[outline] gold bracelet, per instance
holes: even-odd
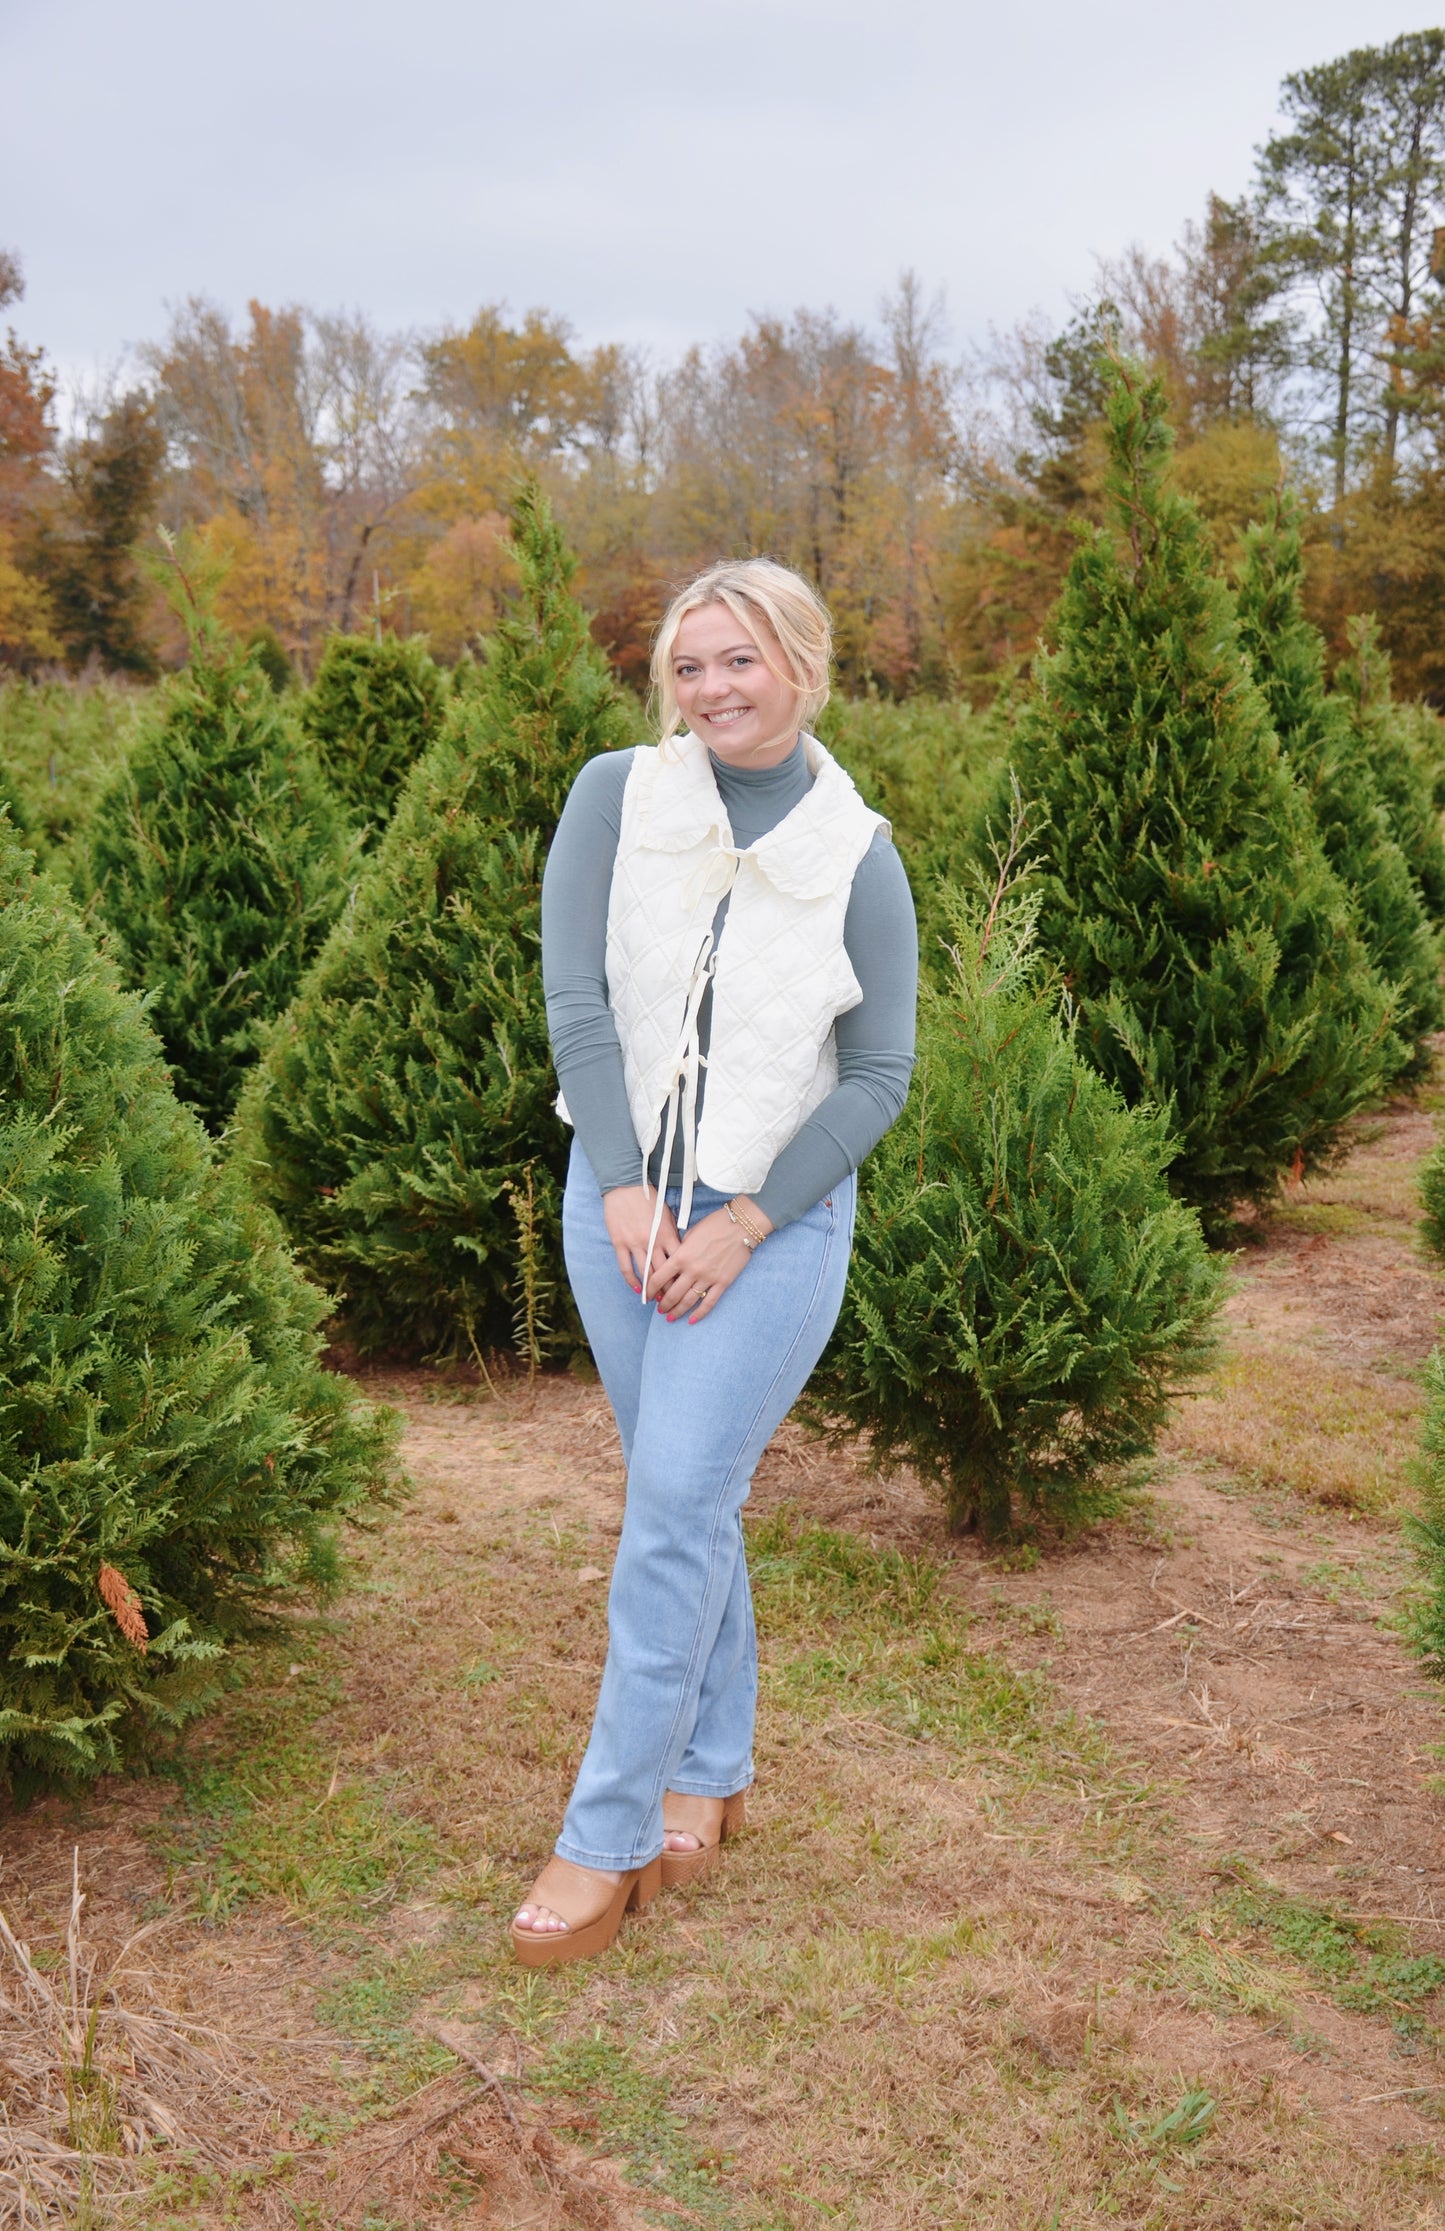
[[[755,1251],[767,1235],[738,1210],[734,1200],[728,1200],[725,1205],[728,1216],[741,1233],[750,1251]]]

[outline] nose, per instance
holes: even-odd
[[[724,699],[732,694],[733,686],[731,677],[721,671],[708,673],[703,682],[701,694],[708,701]]]

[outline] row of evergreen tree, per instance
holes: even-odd
[[[234,1613],[285,1561],[321,1571],[325,1517],[385,1488],[387,1429],[316,1371],[314,1326],[326,1304],[291,1266],[280,1227],[363,1346],[483,1353],[515,1339],[531,1363],[577,1339],[559,1272],[558,1203],[567,1142],[553,1110],[538,953],[540,868],[568,786],[589,756],[635,741],[636,727],[571,593],[571,561],[538,490],[518,496],[513,539],[521,590],[478,667],[446,680],[416,644],[336,641],[297,721],[253,657],[222,640],[178,559],[193,655],[93,816],[73,878],[106,949],[98,954],[70,895],[6,835],[6,1083],[34,1180],[5,1199],[0,1268],[22,1301],[0,1379],[0,1635],[0,1755],[39,1771],[110,1763],[126,1730],[196,1701]],[[1252,534],[1236,598],[1190,505],[1170,488],[1163,391],[1124,363],[1111,380],[1110,524],[1082,542],[1010,743],[1017,812],[992,897],[920,891],[934,927],[913,1101],[866,1170],[850,1299],[813,1397],[821,1416],[937,1478],[953,1522],[1003,1533],[1021,1509],[1075,1505],[1149,1447],[1170,1397],[1206,1359],[1222,1276],[1203,1235],[1339,1150],[1348,1118],[1395,1080],[1418,1074],[1441,1017],[1436,929],[1445,914],[1445,848],[1367,629],[1346,682],[1327,688],[1320,641],[1301,615],[1299,537],[1286,507]],[[987,858],[998,816],[930,840],[930,859]],[[125,1635],[116,1589],[139,1604],[146,1647]],[[224,1349],[237,1391],[208,1392]]]

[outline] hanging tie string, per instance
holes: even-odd
[[[696,1180],[697,1106],[700,1072],[705,1063],[700,1041],[701,1008],[716,968],[717,952],[711,927],[702,940],[689,982],[682,1027],[670,1061],[668,1095],[661,1125],[663,1140],[659,1183],[642,1278],[642,1299],[647,1302],[653,1258],[665,1203],[665,1189],[680,1121],[683,1144],[683,1169],[678,1230],[687,1230]],[[707,896],[718,902],[731,892],[744,853],[721,841],[694,873],[684,894],[684,905],[689,914]],[[643,1158],[643,1187],[648,1190],[651,1144]]]
[[[642,1299],[647,1300],[653,1256],[665,1203],[665,1187],[681,1116],[683,1144],[683,1178],[678,1220],[679,1229],[686,1229],[690,1216],[696,1172],[696,1105],[699,1074],[704,1060],[700,1044],[700,1018],[702,1005],[717,962],[711,930],[706,933],[690,980],[683,1024],[670,1064],[670,1080],[664,1119],[661,1169],[642,1280]],[[643,1159],[643,1187],[648,1189],[650,1149]]]

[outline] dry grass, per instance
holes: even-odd
[[[1242,1480],[1307,1496],[1325,1506],[1380,1514],[1411,1505],[1413,1468],[1424,1401],[1418,1385],[1348,1367],[1305,1349],[1268,1346],[1257,1342],[1229,1351],[1206,1389],[1180,1406],[1163,1445],[1175,1457],[1218,1464]]]
[[[112,1953],[102,1955],[86,1938],[77,1850],[58,1981],[43,1970],[0,1911],[0,2063],[7,2077],[0,2129],[0,2225],[65,2224],[134,2185],[131,2166],[158,2147],[180,2148],[229,2175],[264,2157],[256,2145],[272,2095],[240,2076],[235,2048],[225,2034],[159,2002],[141,1954],[165,1924],[157,1922],[138,1929]],[[224,2144],[213,2135],[219,2126],[229,2133]]]
[[[786,1430],[761,1470],[750,1534],[764,1665],[751,1828],[707,1882],[657,1902],[603,1963],[526,1975],[510,1962],[504,1922],[551,1840],[584,1742],[605,1640],[605,1577],[620,1521],[620,1462],[598,1390],[565,1380],[488,1398],[462,1378],[394,1375],[386,1388],[407,1408],[416,1500],[363,1546],[346,1603],[254,1653],[243,1692],[176,1757],[168,1787],[121,1785],[7,1823],[13,1927],[39,1948],[0,2028],[0,2058],[28,2071],[11,2123],[91,2165],[56,2196],[51,2219],[171,2231],[472,2226],[620,2231],[662,2223],[749,2231],[1070,2231],[1116,2223],[1144,2231],[1442,2231],[1445,1931],[1437,1709],[1386,1626],[1405,1574],[1396,1525],[1418,1396],[1412,1373],[1440,1315],[1440,1282],[1413,1254],[1406,1179],[1425,1136],[1407,1109],[1241,1256],[1232,1350],[1216,1387],[1182,1413],[1153,1509],[1012,1570],[944,1537],[916,1481],[881,1482]],[[82,1955],[71,1987],[59,1868],[77,1834],[97,1852],[95,1944],[122,1946],[149,1914],[169,1925],[118,1953]],[[67,2075],[97,2007],[85,2123],[72,2125]],[[153,2022],[144,2069],[121,2008]]]

